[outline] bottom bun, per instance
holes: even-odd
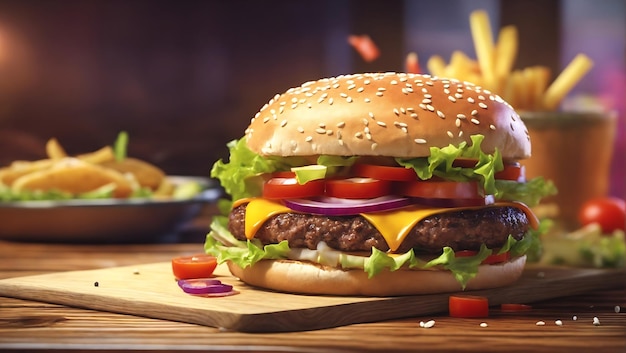
[[[233,275],[249,285],[290,293],[330,295],[396,296],[453,292],[463,290],[460,284],[448,270],[412,270],[384,271],[371,278],[362,270],[344,270],[301,261],[287,260],[264,260],[244,269],[229,261],[228,266],[230,271]],[[501,287],[514,283],[522,274],[526,260],[526,256],[522,256],[505,263],[480,266],[477,276],[469,281],[465,290],[474,290]]]

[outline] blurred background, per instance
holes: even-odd
[[[251,117],[275,94],[306,81],[345,73],[375,71],[403,71],[406,55],[416,51],[423,68],[430,55],[440,55],[446,59],[457,49],[475,57],[469,24],[469,12],[478,9],[488,10],[494,33],[503,25],[514,24],[518,27],[520,44],[516,67],[547,65],[556,74],[578,53],[585,53],[595,61],[595,67],[576,87],[572,95],[592,95],[604,108],[617,110],[620,115],[613,164],[611,194],[624,197],[626,155],[625,128],[626,5],[624,0],[478,0],[396,1],[336,0],[295,1],[285,0],[176,1],[154,0],[0,0],[0,167],[14,160],[43,158],[45,141],[55,136],[70,154],[89,152],[113,142],[119,131],[128,131],[130,136],[129,154],[156,164],[170,174],[208,176],[214,160],[227,157],[226,142],[241,137]],[[368,63],[347,43],[350,34],[368,34],[379,47],[380,57]]]

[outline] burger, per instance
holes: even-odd
[[[425,294],[500,287],[514,283],[522,273],[528,253],[537,248],[540,225],[530,207],[542,197],[555,191],[553,185],[542,178],[526,180],[520,160],[530,156],[531,144],[526,127],[513,108],[498,96],[471,83],[425,75],[398,73],[362,73],[310,81],[271,98],[252,119],[243,137],[228,144],[230,155],[228,161],[218,160],[210,171],[230,197],[219,204],[223,215],[214,217],[204,250],[226,264],[233,275],[249,285],[283,292],[309,294],[385,296]]]

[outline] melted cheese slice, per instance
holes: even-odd
[[[477,209],[486,206],[476,207],[444,208],[430,208],[416,205],[394,210],[382,212],[363,214],[359,214],[370,222],[381,234],[386,241],[391,251],[397,250],[412,228],[421,220],[432,215],[441,213],[458,211],[468,209]],[[249,198],[236,201],[233,205],[233,208],[248,202],[245,215],[245,234],[247,239],[252,239],[258,230],[270,217],[283,213],[296,213],[279,202],[260,198]],[[532,228],[538,228],[538,220],[532,211],[524,204],[517,202],[498,202],[489,206],[510,206],[518,208],[526,214]]]

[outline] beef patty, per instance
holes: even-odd
[[[402,254],[412,248],[419,253],[440,253],[443,246],[448,246],[455,250],[479,250],[482,243],[491,249],[501,247],[510,235],[519,241],[529,228],[529,222],[525,213],[518,208],[507,206],[493,206],[479,209],[469,209],[432,215],[421,220],[409,233],[397,251]],[[388,251],[389,247],[378,230],[361,216],[347,216],[335,217],[295,213],[283,213],[269,218],[260,228],[254,237],[264,244],[273,244],[287,239],[290,247],[315,249],[320,241],[324,241],[329,247],[342,251],[371,251],[372,246],[382,251]],[[235,208],[229,216],[229,230],[238,240],[246,240],[244,231],[246,203]]]

